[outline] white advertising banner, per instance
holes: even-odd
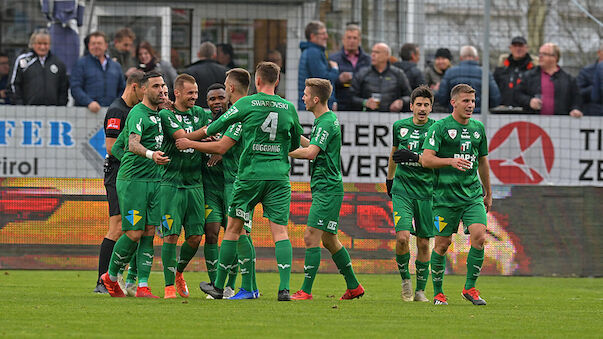
[[[603,186],[603,117],[585,117],[578,119],[562,116],[510,115],[489,115],[485,124],[488,137],[492,184],[554,185],[565,186]],[[95,115],[84,108],[64,107],[0,106],[0,177],[102,178],[102,163],[106,153],[103,128],[104,110]],[[391,129],[394,121],[411,116],[409,113],[338,112],[342,133],[342,171],[344,182],[363,183],[384,183],[387,172],[387,166],[392,140]],[[291,159],[291,181],[309,181],[309,170],[308,161]],[[299,115],[306,134],[310,133],[314,115],[300,110]],[[433,119],[439,120],[447,114],[432,114]]]

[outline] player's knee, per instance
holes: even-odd
[[[186,241],[187,242],[189,246],[194,247],[192,248],[198,247],[201,241],[202,237],[201,235],[194,235],[187,238]],[[217,243],[217,238],[216,241]]]
[[[144,232],[145,231],[139,230],[129,230],[131,231],[126,231],[126,236],[131,239],[130,240],[134,242],[138,242],[141,238]]]
[[[417,246],[418,252],[425,253],[427,253],[429,250],[429,239],[417,238]]]
[[[178,235],[168,235],[163,238],[163,242],[166,243],[172,244],[176,244],[178,240]]]
[[[105,236],[105,238],[115,241],[116,241],[120,238],[123,233],[124,232],[119,229],[116,230],[110,229]]]
[[[212,233],[206,233],[205,236],[205,243],[208,244],[217,244],[218,240],[218,234]]]
[[[400,232],[396,234],[396,239],[398,243],[399,247],[400,246],[406,247],[409,243],[410,239],[410,234],[406,232]]]
[[[447,252],[449,245],[450,247],[451,242],[451,238],[449,237],[436,237],[436,239],[434,249],[440,254]]]

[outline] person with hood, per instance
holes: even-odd
[[[298,71],[298,108],[306,107],[302,99],[305,86],[305,80],[308,78],[320,78],[329,80],[335,88],[335,83],[339,76],[339,71],[337,63],[327,59],[326,51],[328,36],[326,26],[321,21],[312,21],[306,25],[305,31],[306,41],[300,43],[301,54]],[[334,90],[329,99],[328,104],[329,108],[333,110],[337,109]]]

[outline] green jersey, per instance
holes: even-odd
[[[341,158],[340,153],[342,140],[341,135],[340,125],[336,115],[332,111],[328,111],[315,119],[312,129],[310,140],[310,144],[318,146],[320,150],[315,159],[310,161],[311,185],[311,191],[339,195],[343,194],[343,186],[341,172]]]
[[[134,133],[141,136],[140,144],[149,150],[155,151],[161,149],[163,141],[163,133],[161,123],[161,119],[157,112],[147,107],[141,102],[133,107],[129,113],[122,131],[125,151],[121,159],[121,164],[118,173],[117,179],[127,180],[150,181],[159,181],[161,178],[160,166],[156,165],[154,161],[145,157],[133,153],[129,151],[129,136]]]
[[[207,134],[212,135],[221,132],[234,123],[241,122],[243,127],[242,135],[243,143],[243,150],[239,162],[238,180],[289,180],[290,165],[288,156],[288,152],[299,147],[302,130],[296,110],[292,104],[277,95],[269,95],[261,92],[254,95],[244,97],[240,99],[226,112],[208,127]]]
[[[394,194],[414,199],[431,199],[433,194],[434,171],[423,167],[418,163],[401,163],[396,166],[395,176],[391,192]],[[422,146],[427,135],[427,131],[436,121],[430,118],[424,125],[418,125],[414,124],[412,116],[395,122],[393,126],[393,141],[392,146],[398,147],[398,149],[405,148],[420,154],[422,153]]]
[[[478,176],[478,162],[479,158],[488,154],[487,140],[483,124],[479,121],[472,119],[465,126],[459,123],[451,115],[438,121],[431,126],[428,132],[428,137],[423,144],[423,148],[434,150],[439,158],[463,158],[468,160],[472,163],[472,167],[463,172],[448,165],[435,171],[436,175],[434,190],[434,205],[444,205],[454,206],[483,201],[483,191]]]
[[[238,122],[230,126],[224,134],[224,136],[228,136],[237,143],[234,145],[223,155],[222,162],[224,170],[224,177],[225,183],[229,184],[234,183],[238,172],[239,166],[239,161],[243,148],[242,142],[240,142],[242,134],[242,126],[240,122]]]
[[[223,160],[211,167],[207,165],[207,161],[208,161],[211,155],[208,154],[203,162],[202,167],[204,189],[209,190],[222,192],[224,189],[224,169]],[[209,116],[208,125],[213,121],[212,114],[211,110],[204,109],[206,114]],[[222,135],[217,135],[220,137]]]
[[[184,112],[177,111],[163,110],[159,113],[165,134],[165,140],[162,149],[166,156],[170,158],[170,162],[162,167],[162,184],[168,184],[178,187],[200,187],[203,185],[202,178],[202,164],[206,161],[206,157],[203,153],[196,152],[192,149],[180,150],[177,149],[173,135],[177,131],[183,129],[187,134],[206,125],[209,119],[209,115],[201,107],[195,106]]]
[[[111,153],[116,159],[120,161],[123,156],[125,152],[125,146],[127,137],[126,134],[122,130],[116,139],[115,143],[114,144],[111,149]]]

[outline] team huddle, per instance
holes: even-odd
[[[155,298],[148,285],[154,252],[153,241],[156,229],[163,240],[161,255],[165,282],[164,298],[189,297],[189,292],[183,274],[205,235],[204,256],[210,281],[199,284],[209,299],[255,299],[260,297],[255,275],[255,250],[251,239],[253,210],[261,202],[275,245],[275,254],[280,280],[277,296],[278,301],[313,299],[312,286],[321,262],[320,243],[328,250],[346,283],[346,290],[341,299],[359,299],[365,292],[354,272],[349,253],[337,237],[340,210],[344,195],[341,171],[341,130],[336,115],[326,106],[333,89],[328,79],[306,79],[303,100],[306,107],[315,117],[310,138],[304,138],[295,106],[275,94],[280,68],[272,62],[261,62],[256,69],[254,82],[258,93],[247,97],[251,76],[245,69],[230,69],[223,85],[216,84],[207,91],[209,111],[194,105],[199,95],[195,78],[185,74],[178,76],[174,84],[174,103],[169,100],[165,83],[160,73],[135,73],[130,76],[124,94],[109,108],[105,122],[108,155],[105,176],[110,214],[109,230],[101,246],[97,292],[107,291],[113,297],[133,296]],[[476,305],[486,305],[475,286],[483,260],[487,210],[491,204],[486,135],[483,124],[470,118],[475,102],[475,91],[468,85],[458,85],[451,92],[452,115],[437,122],[429,118],[434,94],[426,87],[416,88],[411,97],[413,117],[396,122],[388,172],[387,189],[393,201],[396,236],[396,259],[402,279],[402,299],[428,302],[424,292],[431,265],[435,305],[448,304],[442,289],[446,252],[461,220],[472,242],[467,262],[467,280],[461,295]],[[292,248],[287,229],[291,195],[289,157],[310,160],[312,202],[304,235],[305,246],[304,280],[300,290],[290,295]],[[409,268],[409,234],[417,236],[416,289],[413,297]],[[183,229],[186,236],[178,256],[176,243]],[[236,272],[241,274],[241,286],[235,294]],[[222,242],[218,251],[218,235],[221,227],[225,228]],[[429,258],[429,238],[435,237],[435,246]],[[123,283],[123,272],[129,263],[127,278]],[[483,197],[478,172],[485,191]]]

